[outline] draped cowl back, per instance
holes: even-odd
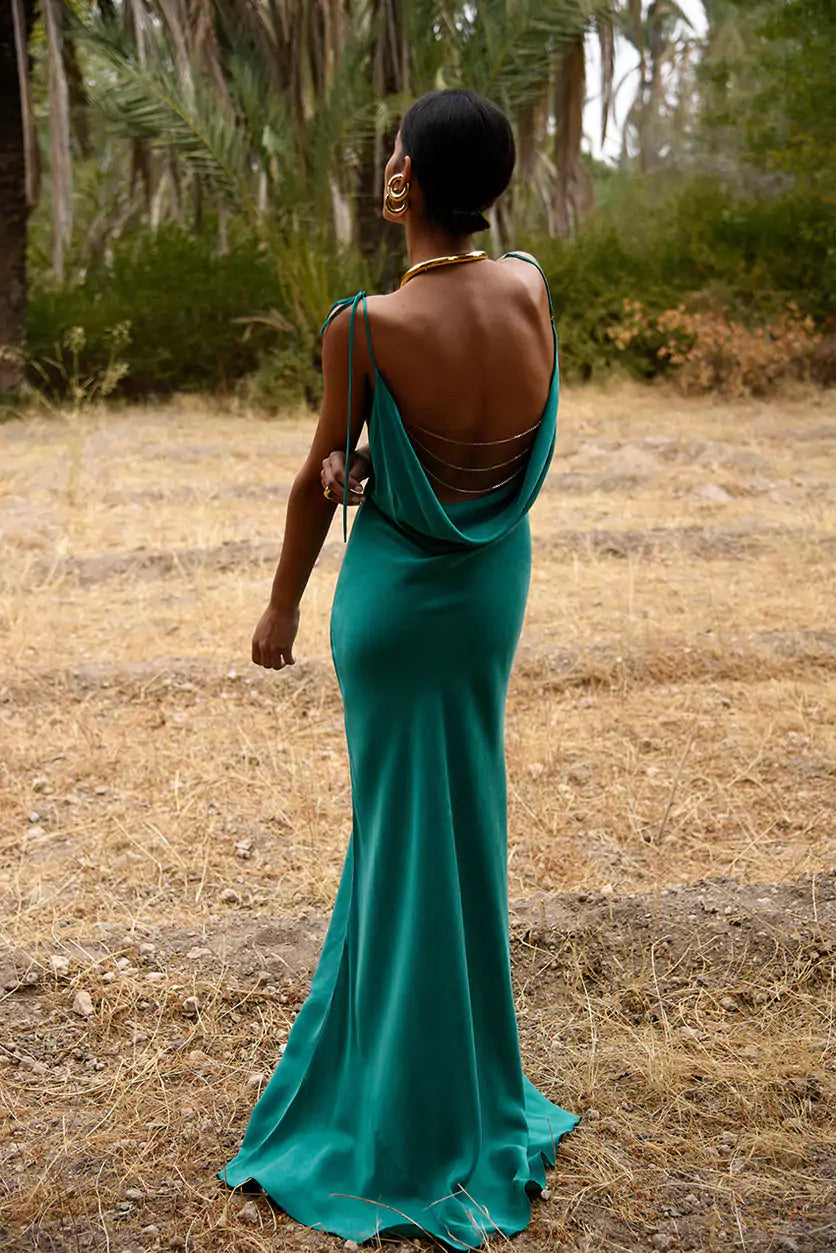
[[[361,302],[374,379],[374,394],[368,422],[369,441],[373,472],[366,494],[393,523],[414,535],[454,547],[473,547],[492,542],[514,527],[533,505],[545,478],[555,449],[559,395],[558,343],[551,294],[541,268],[532,258],[513,252],[505,254],[533,263],[543,275],[548,295],[553,342],[553,367],[548,393],[524,475],[506,488],[471,501],[455,502],[455,512],[451,514],[448,506],[439,501],[408,436],[397,403],[376,364],[364,290],[333,303],[321,329],[322,335],[337,312],[350,306],[349,351],[349,398],[346,443],[346,465],[350,455],[350,421],[356,315]],[[347,535],[347,502],[342,505],[343,537]]]

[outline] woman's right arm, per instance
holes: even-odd
[[[270,601],[257,626],[252,641],[252,661],[271,670],[294,664],[293,647],[299,621],[299,603],[332,521],[337,501],[324,498],[321,477],[323,463],[335,447],[344,446],[349,399],[348,390],[349,318],[342,310],[329,324],[323,337],[322,360],[324,391],[321,414],[308,456],[294,480],[288,502],[281,554],[273,582]],[[365,341],[355,328],[354,363],[349,448],[354,449],[364,422],[368,389]]]

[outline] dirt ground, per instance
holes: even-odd
[[[770,403],[687,400],[662,390],[616,385],[563,393],[556,461],[532,515],[535,574],[507,710],[512,958],[525,1071],[551,1099],[582,1115],[515,1245],[523,1253],[649,1250],[824,1250],[836,1247],[834,940],[836,936],[836,597],[836,396],[813,392]],[[252,1105],[277,1062],[319,953],[347,843],[350,799],[340,700],[328,652],[328,612],[343,547],[335,524],[305,598],[295,669],[276,676],[250,666],[249,639],[270,587],[289,482],[308,445],[310,416],[261,417],[185,400],[163,408],[12,421],[0,427],[0,1245],[6,1251],[167,1250],[327,1253],[344,1242],[300,1226],[263,1197],[230,1192],[213,1175],[237,1150]]]

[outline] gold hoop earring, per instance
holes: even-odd
[[[402,174],[396,173],[389,178],[385,191],[384,204],[387,211],[396,216],[402,215],[408,209],[410,183],[404,179]],[[395,184],[399,179],[401,186],[396,189]]]

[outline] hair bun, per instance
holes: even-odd
[[[413,173],[421,190],[425,216],[429,225],[442,228],[457,237],[491,229],[485,212],[508,186],[514,168],[515,148],[510,120],[494,102],[469,89],[450,88],[426,93],[412,104],[402,119],[400,130],[403,152],[411,158]]]
[[[490,223],[481,211],[472,209],[454,209],[449,210],[450,225],[456,233],[465,234],[490,229]]]

